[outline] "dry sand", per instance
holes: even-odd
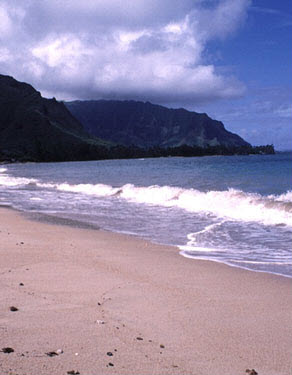
[[[259,375],[292,374],[292,279],[269,274],[252,272],[230,267],[212,262],[186,259],[179,255],[177,248],[157,245],[134,237],[100,231],[75,228],[30,221],[17,212],[0,207],[0,254],[1,258],[0,275],[0,348],[11,347],[15,351],[9,354],[0,352],[0,374],[65,374],[72,370],[81,374],[205,374],[228,375],[245,374],[246,368],[255,368]],[[46,353],[55,352],[59,349],[64,352],[50,358]],[[18,307],[18,311],[10,311],[11,306]]]

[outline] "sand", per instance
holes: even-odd
[[[178,248],[153,244],[139,238],[97,230],[84,229],[31,221],[18,212],[5,208],[0,208],[0,348],[11,347],[15,351],[11,353],[0,352],[0,374],[67,374],[68,370],[84,374],[245,374],[246,369],[255,368],[259,375],[292,374],[292,279],[270,274],[247,271],[213,262],[187,259],[179,255]],[[45,353],[55,352],[59,355],[50,356]],[[11,306],[17,307],[18,311],[10,311]]]

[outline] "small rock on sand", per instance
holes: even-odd
[[[14,312],[20,310],[16,307],[14,306],[12,306],[8,309],[10,309],[10,311]]]
[[[0,350],[4,353],[8,354],[14,352],[14,349],[10,347],[5,347]]]
[[[249,375],[258,375],[258,374],[255,369],[251,369],[250,371],[250,369],[246,369],[246,373]]]

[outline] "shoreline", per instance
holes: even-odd
[[[290,279],[292,279],[292,276],[270,271],[254,269],[241,266],[240,266],[226,262],[225,262],[218,260],[212,259],[198,258],[200,257],[196,258],[190,256],[179,254],[182,256],[189,259],[196,260],[200,260],[218,263],[219,264],[223,264],[229,267],[240,269],[247,271],[259,273],[261,273],[273,275]],[[178,252],[181,253],[181,251]]]
[[[219,260],[195,257],[190,256],[182,253],[185,251],[180,248],[180,245],[176,245],[157,242],[153,241],[154,240],[144,238],[134,233],[120,231],[116,231],[105,229],[94,224],[84,222],[74,219],[64,218],[44,213],[38,212],[23,211],[15,208],[9,205],[0,205],[0,210],[1,207],[13,210],[21,215],[26,219],[48,224],[68,226],[74,228],[78,228],[92,230],[99,230],[110,233],[123,235],[128,236],[147,241],[155,245],[168,246],[172,247],[177,249],[179,255],[192,260],[200,260],[222,264],[227,266],[253,272],[269,274],[287,278],[292,279],[292,275],[287,275],[279,273],[266,270],[260,270],[237,265]]]
[[[292,304],[292,279],[267,273],[249,271],[215,262],[196,260],[192,262],[180,255],[177,248],[152,243],[134,236],[98,230],[87,229],[30,220],[15,209],[0,207],[1,295],[0,321],[1,347],[12,347],[15,351],[9,354],[0,352],[0,374],[64,374],[72,370],[85,374],[107,373],[114,374],[244,374],[247,368],[255,368],[258,374],[290,374],[292,366],[291,334],[292,330],[291,308]],[[59,349],[64,352],[52,357],[45,354]],[[18,307],[18,311],[13,312],[8,309],[12,306]]]

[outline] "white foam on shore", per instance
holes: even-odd
[[[232,262],[237,263],[255,264],[270,265],[292,265],[292,262],[281,262],[273,261],[275,262],[263,261],[255,261],[239,260],[232,260]]]
[[[264,196],[254,193],[249,193],[231,188],[224,191],[209,191],[205,192],[194,189],[186,189],[178,187],[166,186],[159,186],[155,185],[146,187],[141,187],[130,184],[126,184],[121,187],[115,187],[104,184],[69,184],[65,182],[60,184],[48,183],[43,183],[35,179],[8,176],[5,171],[0,174],[0,186],[14,187],[27,185],[35,187],[37,189],[49,189],[80,194],[84,196],[109,197],[118,197],[130,202],[168,207],[175,207],[183,209],[189,212],[211,214],[223,219],[229,219],[247,222],[257,222],[267,225],[283,225],[292,226],[292,192],[290,191],[278,196],[274,195]]]
[[[196,252],[211,253],[216,252],[226,252],[226,249],[214,248],[204,247],[188,245],[180,245],[179,248],[182,252],[190,253],[194,253],[194,256]]]
[[[248,193],[234,189],[230,189],[223,191],[213,191],[203,192],[198,190],[167,186],[158,186],[140,187],[130,184],[117,188],[107,185],[99,184],[95,185],[87,184],[72,185],[66,184],[59,184],[54,187],[58,190],[105,197],[117,196],[131,202],[169,207],[176,207],[181,208],[189,212],[200,213],[210,213],[224,219],[230,219],[248,222],[256,221],[266,225],[285,225],[292,226],[292,199],[290,200],[290,193],[285,195],[285,202],[282,195],[281,201],[277,196],[270,196],[266,197],[255,193]]]
[[[89,195],[92,195],[104,197],[109,196],[113,196],[119,193],[121,189],[117,188],[113,188],[112,186],[103,184],[95,184],[97,185],[89,184],[82,184],[72,185],[65,183],[63,183],[55,186],[57,189],[63,191],[81,193]]]
[[[214,261],[213,262],[225,264],[229,266],[237,268],[244,269],[248,271],[263,273],[269,273],[275,275],[277,275],[283,277],[292,278],[292,276],[288,274],[284,273],[276,272],[272,271],[269,269],[259,269],[248,266],[248,262],[240,261],[236,262],[233,260],[220,259],[201,256],[196,256],[187,252],[183,251],[180,251],[180,255],[181,255],[186,258],[198,260]],[[290,265],[290,263],[280,262],[270,262],[269,266],[270,265],[272,265],[285,266]],[[247,263],[246,267],[242,264]],[[257,265],[260,265],[260,262],[258,262]]]
[[[31,179],[19,177],[13,177],[9,176],[2,172],[0,175],[0,185],[9,187],[13,186],[17,187],[15,186],[27,185],[31,183],[37,183],[37,180],[35,179]]]

